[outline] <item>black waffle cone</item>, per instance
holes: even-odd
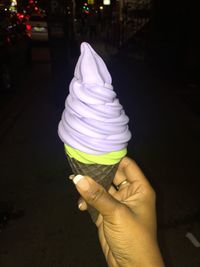
[[[119,163],[112,165],[92,164],[88,164],[82,163],[75,159],[68,156],[67,156],[70,166],[74,174],[77,175],[77,174],[86,175],[91,177],[97,182],[100,184],[107,190],[109,189],[115,176]],[[99,214],[97,210],[90,206],[88,208],[88,212],[89,212],[94,223],[97,219]]]

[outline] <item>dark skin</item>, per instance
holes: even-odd
[[[165,267],[159,249],[157,241],[157,234],[155,202],[155,193],[148,181],[133,159],[126,157],[121,161],[113,182],[115,186],[119,184],[123,181],[127,181],[118,190],[112,185],[108,192],[91,178],[85,175],[75,186],[83,198],[79,202],[79,207],[82,211],[87,209],[87,203],[97,209],[100,213],[96,222],[100,243],[108,265],[110,267]]]

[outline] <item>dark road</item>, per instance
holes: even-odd
[[[71,172],[64,154],[63,145],[57,136],[57,128],[68,92],[70,77],[76,62],[76,58],[72,58],[69,63],[70,71],[66,70],[66,80],[62,80],[63,88],[56,88],[52,80],[51,60],[47,47],[37,48],[32,50],[33,63],[31,68],[24,70],[19,79],[19,89],[13,98],[2,105],[0,121],[0,141],[1,145],[0,156],[1,173],[0,186],[0,206],[5,213],[6,219],[5,223],[0,221],[0,267],[26,266],[33,267],[51,267],[89,266],[102,267],[106,265],[98,240],[95,227],[92,223],[88,214],[80,212],[77,207],[78,194],[68,178]],[[200,123],[199,113],[194,104],[195,96],[199,97],[199,85],[167,78],[160,75],[161,71],[150,63],[143,60],[137,60],[130,54],[123,52],[119,54],[114,49],[111,56],[102,43],[97,43],[94,47],[106,62],[113,79],[113,86],[130,120],[130,129],[133,136],[128,148],[128,155],[135,159],[143,170],[155,189],[157,194],[159,241],[166,266],[173,267],[200,267],[199,249],[186,236],[187,232],[191,233],[200,241],[199,153],[200,147],[199,137],[200,131]]]

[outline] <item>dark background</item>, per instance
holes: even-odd
[[[81,213],[77,207],[78,194],[68,178],[71,172],[63,151],[63,145],[57,134],[57,127],[64,107],[64,103],[79,53],[79,46],[82,41],[88,41],[105,61],[113,79],[113,86],[130,120],[129,126],[133,136],[129,143],[128,154],[138,162],[155,189],[157,194],[158,228],[158,238],[162,253],[167,266],[200,267],[200,258],[199,249],[186,237],[189,232],[200,242],[199,156],[199,120],[199,98],[200,94],[199,71],[200,54],[199,49],[199,12],[196,1],[154,1],[150,3],[144,0],[138,8],[125,5],[121,11],[114,0],[103,19],[104,28],[97,28],[96,34],[91,35],[87,27],[85,32],[75,30],[75,21],[82,12],[82,1],[77,1],[74,16],[72,12],[73,2],[58,1],[57,9],[52,10],[52,1],[38,1],[38,4],[46,10],[49,29],[49,42],[31,45],[31,57],[24,65],[14,68],[14,84],[10,91],[0,90],[0,243],[0,267],[23,266],[107,266],[98,241],[96,230],[87,213]],[[64,34],[58,38],[51,34],[55,24]],[[18,8],[22,10],[28,3],[24,1],[18,1]],[[141,21],[146,22],[140,29]],[[122,11],[122,20],[118,17]],[[115,16],[111,15],[114,9]]]

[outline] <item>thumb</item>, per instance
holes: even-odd
[[[98,211],[104,216],[109,216],[113,214],[120,203],[109,194],[101,185],[96,182],[91,178],[87,176],[77,175],[73,180],[74,183],[78,191],[87,203]]]

